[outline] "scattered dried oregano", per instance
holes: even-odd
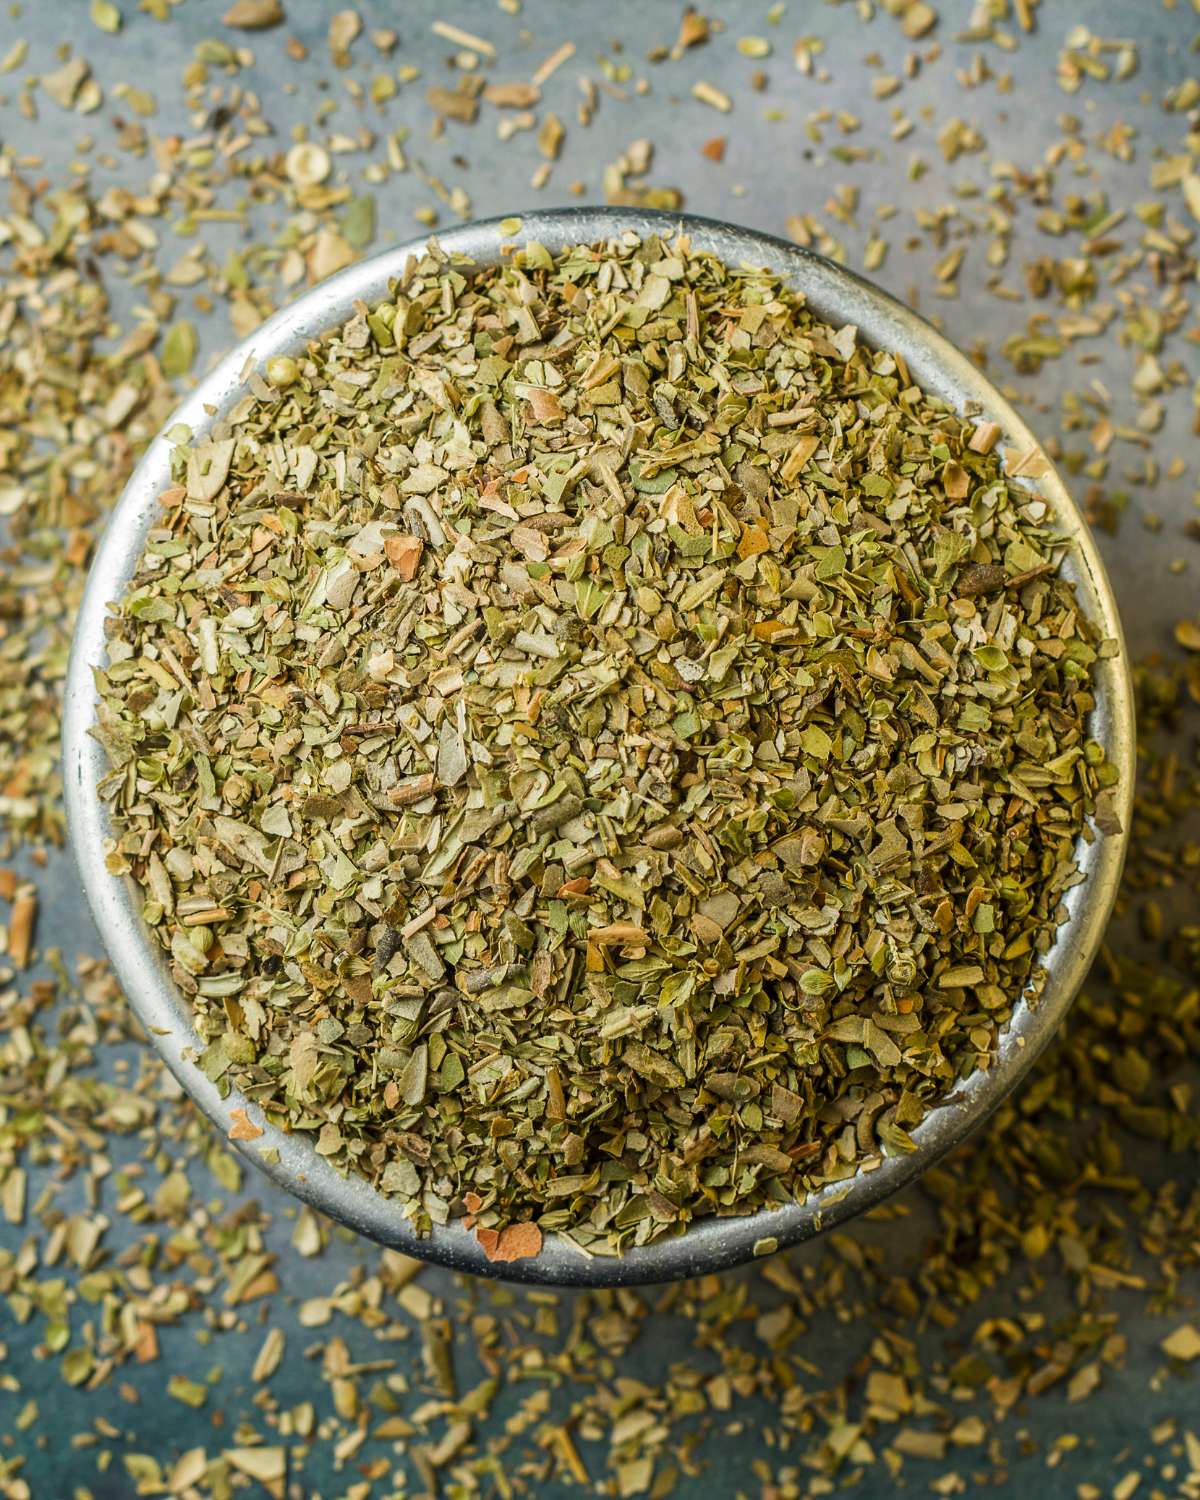
[[[177,983],[195,1002],[199,1066],[221,1089],[236,1083],[270,1122],[311,1135],[317,1151],[398,1199],[421,1229],[466,1213],[489,1244],[529,1254],[552,1229],[602,1250],[646,1243],[703,1216],[778,1204],[912,1148],[911,1130],[956,1081],[993,1062],[1000,1032],[1054,936],[1088,820],[1110,829],[1113,768],[1086,730],[1100,641],[1056,565],[1064,548],[1045,500],[1003,472],[994,423],[969,423],[915,386],[901,358],[820,323],[773,275],[633,234],[556,256],[534,242],[482,272],[431,247],[384,302],[247,378],[244,398],[208,434],[176,433],[175,474],[137,575],[110,619],[110,665],[98,675],[101,736],[114,766],[104,786],[119,829],[107,864],[135,877]]]

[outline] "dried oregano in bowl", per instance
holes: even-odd
[[[235,1085],[267,1122],[310,1135],[318,1153],[398,1200],[419,1230],[467,1215],[491,1256],[528,1255],[552,1229],[596,1250],[643,1245],[703,1217],[781,1205],[912,1149],[911,1131],[934,1104],[991,1061],[1021,994],[1036,991],[1091,820],[1105,828],[1116,771],[1087,730],[1100,640],[1058,565],[1063,549],[1048,503],[1001,466],[995,423],[968,421],[914,385],[902,359],[816,320],[779,278],[661,238],[631,235],[554,254],[533,241],[482,271],[430,247],[391,294],[299,351],[247,372],[244,395],[202,439],[175,430],[174,476],[135,577],[111,617],[97,728],[113,768],[102,786],[117,828],[107,867],[135,877],[177,985],[194,1002],[198,1066],[222,1089]]]

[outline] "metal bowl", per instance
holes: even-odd
[[[274,1181],[332,1218],[385,1245],[455,1269],[527,1282],[590,1286],[648,1283],[722,1270],[752,1257],[755,1243],[770,1239],[786,1248],[846,1221],[910,1182],[973,1131],[1024,1077],[1066,1014],[1096,953],[1117,891],[1127,835],[1097,833],[1091,843],[1081,838],[1075,854],[1086,878],[1066,895],[1067,916],[1044,960],[1047,976],[1037,1005],[1018,1002],[990,1070],[975,1072],[912,1131],[917,1149],[792,1204],[743,1216],[700,1219],[679,1235],[618,1256],[587,1254],[553,1234],[539,1256],[498,1267],[489,1262],[471,1231],[454,1223],[421,1238],[395,1204],[358,1177],[345,1177],[316,1153],[307,1137],[272,1128],[241,1152]],[[97,703],[92,670],[105,659],[104,623],[110,602],[122,596],[141,556],[147,531],[159,513],[157,495],[170,484],[170,443],[161,433],[147,451],[114,510],[93,564],[80,611],[65,686],[63,748],[69,829],[84,888],[118,978],[158,1051],[188,1093],[226,1135],[232,1110],[249,1102],[235,1089],[225,1100],[184,1053],[196,1045],[191,1006],[172,983],[162,951],[141,917],[141,894],[131,879],[107,874],[103,846],[114,830],[97,788],[107,769],[105,753],[91,733]],[[536,238],[553,251],[634,230],[643,236],[685,230],[695,246],[727,261],[769,268],[805,295],[815,313],[836,326],[852,322],[868,344],[901,353],[917,383],[959,410],[976,412],[1000,425],[1006,443],[1024,451],[1036,441],[1012,408],[968,360],[924,320],[875,286],[823,257],[775,238],[713,220],[648,211],[582,208],[523,214],[518,236],[503,234],[498,219],[471,224],[440,235],[442,247],[485,265],[499,261],[506,240]],[[345,270],[270,318],[205,377],[174,415],[199,435],[234,405],[248,360],[259,367],[270,355],[300,352],[307,341],[349,317],[355,300],[378,301],[424,243],[414,240]],[[1037,481],[1071,543],[1062,566],[1092,619],[1121,649],[1096,665],[1096,705],[1089,730],[1121,773],[1115,807],[1125,830],[1130,822],[1135,754],[1132,693],[1117,607],[1093,540],[1059,476],[1049,468]],[[274,1146],[278,1158],[263,1163],[258,1152]]]

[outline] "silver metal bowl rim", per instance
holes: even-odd
[[[247,1159],[311,1206],[382,1244],[455,1269],[527,1282],[563,1285],[627,1285],[667,1280],[725,1269],[753,1257],[756,1245],[788,1247],[850,1219],[908,1183],[976,1129],[1026,1074],[1065,1016],[1099,947],[1118,885],[1132,807],[1135,749],[1131,680],[1117,606],[1093,539],[1057,473],[1051,468],[1036,481],[1073,543],[1063,565],[1094,621],[1119,644],[1117,656],[1097,663],[1097,704],[1090,729],[1121,773],[1115,799],[1123,831],[1077,845],[1086,880],[1067,894],[1068,914],[1046,959],[1046,982],[1036,1006],[1019,1001],[990,1069],[974,1073],[914,1129],[915,1149],[788,1205],[743,1216],[702,1218],[675,1237],[617,1255],[586,1253],[562,1235],[550,1234],[538,1257],[501,1266],[488,1261],[474,1234],[456,1222],[418,1236],[396,1205],[360,1178],[346,1178],[316,1153],[308,1138],[267,1126],[261,1139],[237,1145]],[[224,1099],[185,1053],[197,1045],[190,1004],[173,983],[159,946],[141,917],[141,896],[133,882],[107,873],[103,846],[113,830],[97,789],[108,763],[91,732],[97,702],[92,669],[104,661],[104,617],[136,568],[160,493],[170,482],[169,427],[182,422],[199,434],[226,413],[241,392],[244,369],[277,353],[292,353],[351,313],[352,302],[382,299],[411,256],[425,253],[424,239],[404,243],[330,277],[267,320],[202,379],[147,450],[114,510],[92,565],[78,618],[65,684],[63,755],[68,827],[83,886],[117,976],[157,1050],[180,1083],[225,1136],[235,1107],[262,1113],[236,1088]],[[1023,451],[1037,442],[1011,406],[971,362],[920,316],[868,281],[806,249],[765,234],[687,214],[613,208],[570,208],[520,213],[520,231],[505,233],[501,218],[472,223],[438,235],[443,251],[486,265],[501,259],[503,245],[538,239],[552,251],[633,231],[640,235],[687,233],[693,245],[730,263],[767,267],[804,294],[815,312],[834,325],[854,323],[867,344],[901,353],[915,382],[957,408],[1000,423],[1006,443]],[[260,1152],[270,1146],[278,1157],[263,1162]]]

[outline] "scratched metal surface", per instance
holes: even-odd
[[[466,187],[476,216],[510,213],[530,204],[600,200],[602,169],[640,136],[656,143],[649,181],[681,187],[689,210],[781,234],[788,215],[811,211],[832,227],[857,267],[868,232],[878,227],[892,247],[875,280],[937,321],[957,344],[977,353],[1043,439],[1059,436],[1062,394],[1100,378],[1112,393],[1114,422],[1132,421],[1132,352],[1110,335],[1086,340],[1030,378],[1017,377],[998,347],[1035,310],[989,293],[984,236],[952,225],[945,245],[916,231],[912,212],[953,203],[977,221],[994,164],[1008,160],[1030,170],[1063,135],[1059,115],[1078,116],[1087,171],[1071,186],[1128,208],[1148,195],[1147,174],[1155,147],[1178,151],[1183,129],[1157,102],[1194,67],[1192,16],[1143,0],[1044,4],[1038,33],[1012,54],[953,39],[970,6],[946,1],[937,34],[946,54],[887,101],[871,98],[872,52],[894,73],[912,47],[885,16],[864,27],[854,8],[792,2],[776,28],[760,4],[710,6],[729,25],[727,36],[657,69],[644,63],[649,46],[674,39],[677,6],[620,0],[585,7],[527,0],[515,20],[486,3],[358,5],[367,25],[397,25],[402,39],[395,59],[423,71],[379,117],[351,102],[324,48],[327,8],[311,0],[286,0],[288,27],[245,39],[258,61],[241,75],[283,140],[325,94],[339,101],[332,129],[409,127],[408,153],[445,182]],[[94,1393],[67,1390],[53,1361],[38,1357],[39,1319],[17,1325],[0,1302],[0,1333],[19,1392],[0,1390],[0,1467],[18,1453],[37,1500],[83,1493],[108,1500],[134,1493],[121,1455],[150,1452],[164,1462],[196,1443],[218,1452],[243,1419],[270,1437],[248,1372],[263,1335],[252,1304],[239,1326],[201,1341],[206,1321],[196,1312],[162,1331],[159,1362],[125,1367]],[[995,1426],[1006,1462],[995,1496],[1073,1497],[1082,1481],[1108,1492],[1120,1474],[1145,1462],[1154,1423],[1196,1410],[1195,1381],[1158,1380],[1157,1342],[1173,1323],[1144,1314],[1142,1297],[1119,1299],[1131,1353],[1084,1406],[1070,1406],[1059,1388]],[[47,104],[38,123],[18,114],[13,79],[0,80],[0,139],[58,181],[80,157],[80,137],[108,138],[120,79],[154,89],[160,107],[150,133],[191,132],[175,84],[198,39],[219,33],[216,5],[183,4],[165,26],[124,4],[126,28],[115,38],[89,27],[82,2],[0,15],[0,56],[18,35],[32,44],[20,75],[51,69],[63,33],[73,29],[108,97],[100,116],[68,123]],[[278,1255],[284,1295],[273,1299],[270,1318],[288,1332],[288,1356],[269,1388],[282,1409],[310,1399],[324,1418],[333,1410],[317,1359],[299,1355],[336,1333],[356,1360],[391,1359],[413,1384],[405,1412],[427,1399],[415,1336],[390,1344],[349,1316],[318,1330],[299,1326],[297,1305],[373,1268],[378,1252],[347,1235],[334,1235],[323,1256],[306,1261],[289,1250],[293,1200],[255,1175],[230,1196],[198,1162],[189,1169],[200,1200],[221,1199],[222,1215],[253,1199],[272,1216],[263,1238]],[[547,187],[535,194],[529,180],[540,160],[531,134],[500,143],[492,114],[431,141],[424,87],[450,81],[446,46],[427,27],[440,14],[496,40],[496,78],[524,78],[564,38],[579,50],[546,86],[544,103],[568,123],[568,139]],[[1167,645],[1174,620],[1195,610],[1195,570],[1172,575],[1166,564],[1186,551],[1179,527],[1194,511],[1190,472],[1146,490],[1134,482],[1119,538],[1099,537],[1134,656]],[[776,1472],[789,1457],[763,1443],[781,1395],[776,1389],[711,1414],[679,1496],[760,1495],[759,1459]],[[637,1294],[649,1311],[636,1339],[604,1372],[660,1388],[673,1366],[720,1367],[713,1349],[695,1349],[687,1321],[650,1291]],[[1140,68],[1130,80],[1064,96],[1054,82],[1055,57],[1067,30],[1082,19],[1099,35],[1137,37]],[[374,1481],[370,1495],[423,1494],[424,1485],[393,1443],[369,1441],[348,1461],[335,1460],[330,1442],[315,1442],[289,1494],[329,1499],[363,1478],[355,1466],[383,1455],[408,1482]],[[819,1368],[812,1389],[851,1383],[875,1326],[818,1306],[798,1349]],[[895,1276],[914,1276],[935,1223],[919,1191],[903,1195],[908,1217],[854,1226],[846,1236]],[[37,873],[42,902],[41,937],[68,955],[99,950],[67,855]],[[415,170],[375,186],[381,245],[419,232],[412,210],[434,200]],[[421,1280],[460,1326],[469,1304],[510,1318],[535,1311],[527,1292],[497,1308],[492,1290],[432,1269]],[[573,124],[581,72],[599,78],[598,56],[629,63],[650,90],[605,98],[587,131]],[[1036,205],[1024,200],[1014,220],[1005,283],[1021,287],[1020,265],[1035,255],[1066,255],[1072,242],[1039,232]],[[277,230],[281,209],[256,206],[243,226],[205,227],[217,257]],[[968,1449],[939,1464],[908,1460],[903,1483],[917,1494],[949,1466],[970,1479],[995,1467]],[[1146,1179],[1191,1191],[1195,1168],[1142,1142],[1137,1167]],[[1156,451],[1189,452],[1190,389],[1171,391]],[[935,135],[950,115],[979,126],[987,149],[946,164]],[[165,1396],[168,1372],[202,1379],[218,1364],[224,1373],[199,1413]],[[954,300],[931,296],[932,265],[962,236],[967,249]],[[93,182],[133,186],[145,179],[146,163],[114,151],[110,161],[93,152]],[[985,1293],[964,1325],[1017,1311],[1023,1272]],[[233,342],[224,308],[200,314],[182,301],[203,335],[202,365]],[[1015,86],[962,89],[954,76],[981,51]],[[1135,128],[1135,160],[1126,164],[1091,143],[1118,117]],[[802,76],[791,64],[791,41],[802,33],[823,37],[822,79]],[[953,1357],[956,1336],[893,1319],[931,1361]],[[479,1446],[500,1435],[531,1383],[517,1381],[478,1429]],[[827,123],[820,143],[804,131],[813,111],[852,111],[863,127],[849,136]],[[860,196],[854,222],[839,225],[823,208],[836,184],[853,184]],[[614,1494],[606,1444],[580,1444],[597,1492]],[[738,56],[731,39],[747,31],[772,37],[776,53],[763,63]],[[696,78],[719,84],[735,105],[725,117],[689,97]],[[1066,1285],[1050,1270],[1035,1305],[1051,1320],[1066,1310]],[[764,1308],[780,1299],[751,1270],[728,1278]],[[483,1374],[467,1339],[457,1349],[459,1385],[468,1390]],[[299,75],[283,59],[284,36],[304,39],[313,57]],[[135,1233],[116,1212],[105,1242],[115,1256]],[[102,1421],[115,1433],[78,1448],[63,1439]],[[115,1138],[109,1152],[118,1167],[145,1149],[136,1139]],[[796,1273],[823,1265],[827,1244],[794,1252]],[[888,138],[896,104],[917,123],[907,140]],[[35,1227],[0,1224],[0,1245],[15,1250]],[[555,1475],[535,1485],[550,1500],[580,1491]],[[892,1493],[879,1464],[863,1479],[861,1494]],[[566,1416],[574,1393],[550,1383],[552,1412]],[[723,163],[700,155],[703,140],[728,136]],[[76,1183],[52,1199],[66,1213],[82,1206]],[[38,1415],[24,1431],[14,1431],[16,1410],[33,1399]],[[558,1314],[566,1329],[582,1293],[563,1292]],[[376,152],[338,159],[354,180]],[[135,1057],[128,1046],[100,1051],[106,1068]],[[1073,1432],[1078,1446],[1050,1464],[1055,1439]],[[116,282],[117,310],[133,308],[139,293]],[[837,160],[832,146],[867,147],[865,160]],[[97,1310],[83,1303],[71,1315],[77,1331]],[[897,216],[880,226],[874,210],[896,203]],[[928,165],[917,182],[907,176],[914,154]],[[750,84],[756,68],[769,76],[765,93]],[[140,1396],[134,1405],[117,1392],[120,1379]]]

